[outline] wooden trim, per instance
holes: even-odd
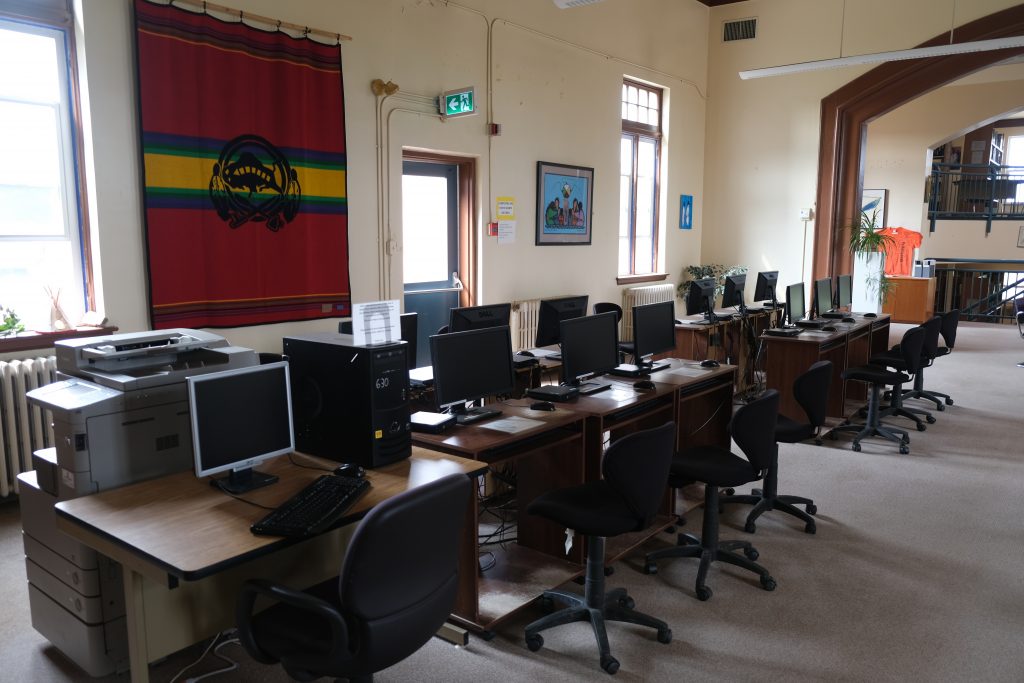
[[[813,265],[813,277],[817,279],[852,270],[853,257],[848,248],[844,227],[852,224],[858,215],[859,197],[862,187],[867,123],[924,94],[964,76],[1014,56],[1024,54],[1024,47],[999,50],[885,63],[842,86],[822,100],[818,183]],[[1024,3],[958,27],[953,31],[952,42],[964,42],[1015,36],[1024,31]],[[952,39],[947,31],[916,47],[946,44]]]
[[[652,274],[634,275],[623,275],[617,276],[616,281],[617,285],[631,285],[641,283],[663,281],[669,277],[668,273],[650,273]]]
[[[118,327],[93,327],[57,332],[38,332],[24,333],[17,336],[0,338],[0,353],[14,353],[33,350],[52,348],[55,342],[66,339],[109,335],[118,331]]]

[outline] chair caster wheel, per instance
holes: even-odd
[[[771,576],[767,575],[762,575],[760,578],[760,582],[764,590],[769,591],[774,591],[777,586],[776,582]]]
[[[748,533],[754,533],[756,530],[756,526],[753,522],[747,521],[744,526],[744,531]]]
[[[941,404],[943,403],[937,403],[936,408],[939,412],[943,412],[945,409],[945,405]]]
[[[759,556],[759,552],[753,547],[749,547],[742,550],[746,558],[751,561],[756,561]]]
[[[619,605],[624,608],[631,610],[635,608],[635,602],[633,598],[629,596],[625,596],[618,601]]]
[[[823,440],[820,438],[816,438],[815,440],[815,444],[816,446],[820,446],[823,445]]]
[[[495,638],[496,632],[492,630],[484,630],[479,634],[482,639],[489,642]]]
[[[711,589],[705,586],[699,586],[696,590],[696,597],[701,601],[707,601],[712,597],[713,593]]]
[[[908,446],[906,445],[901,445],[899,449],[899,453],[904,455],[909,454],[910,450]]]
[[[816,515],[818,509],[817,508],[813,503],[806,505],[806,510],[807,514],[812,515]]]
[[[726,495],[730,496],[735,495],[735,489],[731,487],[724,488],[722,492]]]
[[[953,399],[949,398],[946,398],[945,400],[945,404],[948,406],[952,406],[954,403]]]
[[[532,635],[527,635],[525,639],[527,647],[531,652],[535,652],[539,650],[543,645],[543,640],[542,636],[538,634]]]
[[[926,418],[927,424],[933,424],[936,422],[936,418],[931,415],[926,416]]]
[[[805,526],[805,533],[810,534],[816,534],[816,526],[813,522],[808,522]]]
[[[546,612],[551,612],[554,608],[554,600],[547,596],[542,596],[538,601],[539,606]]]
[[[609,674],[614,675],[619,670],[620,664],[615,658],[609,655],[601,658],[600,664],[602,669]]]
[[[858,443],[854,443],[852,446],[852,450],[856,452],[860,452],[861,450],[861,445]]]
[[[921,432],[925,431],[927,427],[924,423],[918,422],[916,426],[917,430],[917,431]]]
[[[652,575],[657,574],[658,569],[656,563],[652,562],[648,562],[644,564],[643,572],[648,575]]]
[[[837,435],[833,432],[830,431],[826,436],[832,441],[838,440],[837,439]]]
[[[657,639],[659,643],[665,644],[669,644],[672,639],[672,633],[671,629],[658,630]]]

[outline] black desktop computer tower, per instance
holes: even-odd
[[[367,468],[379,467],[408,457],[411,452],[411,435],[408,385],[407,344],[403,341],[372,345],[355,345],[352,335],[333,333],[314,333],[309,335],[283,338],[283,352],[289,359],[296,445],[298,451],[342,462],[356,463]]]

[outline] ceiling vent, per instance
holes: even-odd
[[[603,0],[553,0],[554,4],[561,9],[566,9],[600,2]]]
[[[724,22],[723,42],[728,42],[742,40],[754,39],[756,36],[757,18],[750,18],[733,21]]]

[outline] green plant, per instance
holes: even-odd
[[[869,275],[865,281],[868,291],[877,293],[879,303],[884,305],[893,290],[894,283],[885,276],[884,269],[885,250],[894,242],[890,236],[881,232],[881,226],[878,226],[878,209],[874,208],[871,212],[861,211],[859,222],[849,227],[849,248],[853,254],[866,256],[875,253],[881,254],[881,265],[878,275]]]
[[[692,265],[684,267],[681,276],[681,280],[677,288],[677,295],[681,298],[685,298],[691,281],[708,278],[714,278],[716,282],[716,297],[720,297],[724,290],[724,280],[725,276],[747,273],[748,266],[726,266],[719,264],[707,264],[705,265]]]
[[[25,327],[20,321],[20,319],[12,309],[7,309],[0,306],[0,336],[9,336],[24,331]]]

